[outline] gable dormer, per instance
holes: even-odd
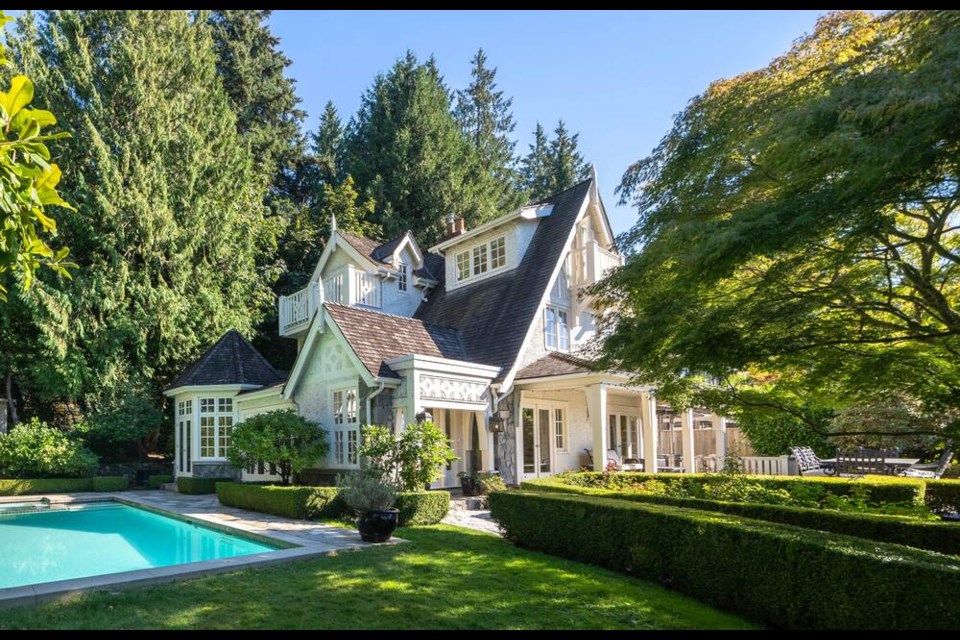
[[[445,287],[449,291],[468,286],[517,268],[526,253],[540,220],[551,215],[553,204],[534,204],[488,222],[470,231],[454,228],[456,235],[443,241],[430,250],[445,257]]]
[[[385,243],[337,230],[335,218],[331,225],[331,235],[307,286],[288,296],[281,296],[279,302],[280,336],[299,338],[305,333],[318,309],[325,301],[347,306],[373,309],[411,318],[423,298],[424,291],[437,283],[425,269],[425,258],[413,235],[409,231]]]

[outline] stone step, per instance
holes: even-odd
[[[451,511],[473,511],[485,509],[485,499],[482,497],[456,497],[451,498],[450,507]]]

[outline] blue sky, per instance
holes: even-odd
[[[628,229],[637,216],[632,208],[617,206],[614,191],[628,165],[647,154],[670,128],[673,116],[713,80],[760,67],[788,48],[793,40],[812,30],[819,11],[709,12],[406,12],[276,11],[270,25],[282,40],[281,47],[293,62],[288,72],[295,78],[312,130],[326,101],[332,99],[345,120],[358,108],[360,96],[378,71],[384,71],[409,48],[423,58],[434,54],[450,88],[461,88],[469,82],[469,60],[480,46],[486,50],[490,63],[499,68],[499,85],[513,100],[518,148],[525,152],[537,120],[552,129],[559,117],[580,134],[580,146],[587,160],[597,165],[603,196],[616,233]]]

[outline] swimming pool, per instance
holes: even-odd
[[[118,503],[96,503],[65,508],[24,513],[0,514],[0,589],[70,579],[250,555],[273,551],[278,548],[142,509]]]

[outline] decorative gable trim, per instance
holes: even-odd
[[[375,264],[369,257],[364,255],[355,249],[350,243],[345,240],[335,231],[331,234],[331,238],[324,250],[311,277],[311,281],[319,281],[323,268],[335,250],[341,249],[356,262],[363,265],[367,265],[368,270],[378,270],[382,265]]]

